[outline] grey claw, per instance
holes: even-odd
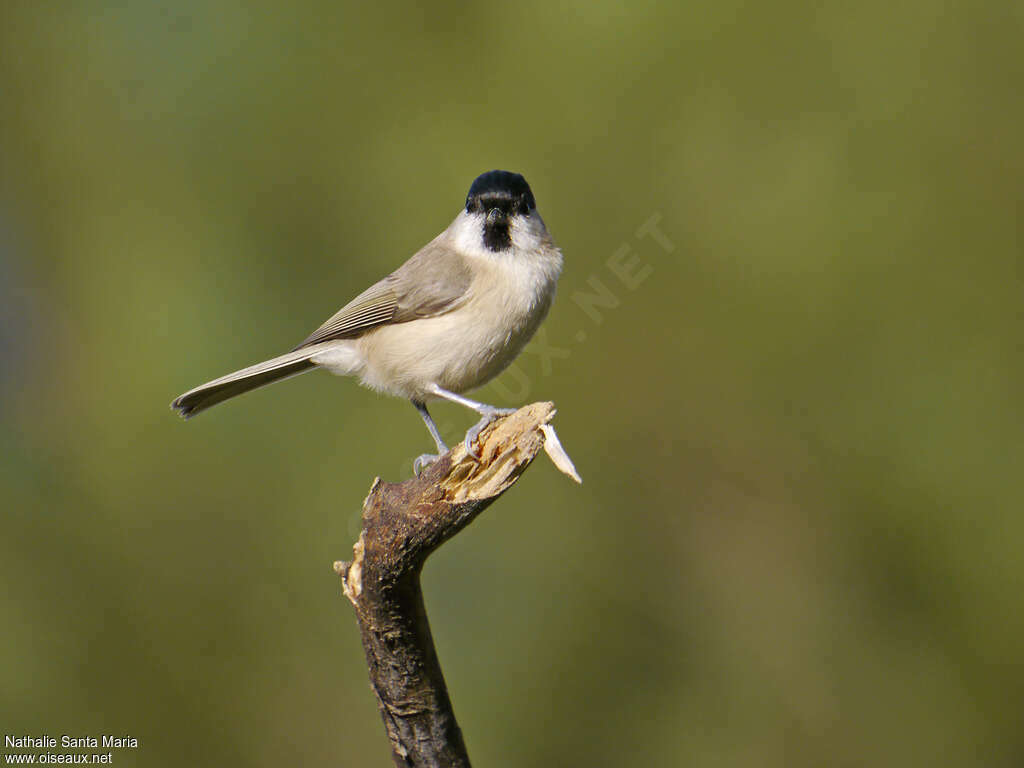
[[[422,454],[414,460],[413,468],[415,476],[419,476],[423,469],[439,459],[441,455],[433,454]]]
[[[473,449],[472,444],[477,438],[482,427],[486,425],[487,421],[483,421],[474,426],[468,431],[465,437],[464,444],[468,455],[478,462],[482,459]]]
[[[481,456],[474,452],[472,444],[478,437],[480,433],[485,427],[498,418],[515,413],[516,409],[494,408],[490,408],[485,412],[480,421],[468,430],[465,437],[464,444],[468,455],[478,462],[481,460]]]

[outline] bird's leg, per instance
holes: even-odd
[[[480,456],[474,452],[472,444],[487,425],[499,417],[509,415],[515,412],[515,409],[499,408],[472,400],[446,390],[436,385],[431,385],[429,392],[436,396],[467,407],[482,415],[481,420],[467,431],[464,442],[468,454],[479,462]]]
[[[425,404],[421,401],[413,400],[411,402],[420,414],[436,444],[438,454],[423,454],[417,457],[414,461],[414,473],[418,476],[422,469],[437,459],[449,450],[443,441],[436,426],[429,413]]]

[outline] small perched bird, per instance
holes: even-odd
[[[439,453],[420,455],[413,464],[416,472],[448,450],[427,410],[426,402],[440,397],[475,410],[482,417],[465,435],[466,452],[479,459],[472,446],[482,429],[495,418],[514,412],[472,400],[460,394],[481,386],[506,369],[533,335],[551,307],[563,259],[537,210],[532,191],[522,175],[497,169],[478,176],[471,185],[464,208],[446,229],[392,273],[354,298],[292,351],[209,382],[186,392],[171,404],[185,418],[239,394],[318,367],[337,375],[356,375],[366,387],[411,400],[429,430]]]

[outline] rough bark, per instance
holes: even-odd
[[[431,635],[420,586],[420,573],[427,556],[461,530],[515,482],[548,440],[548,450],[559,465],[553,449],[564,455],[549,423],[555,412],[552,403],[534,403],[488,426],[478,440],[479,463],[467,454],[461,443],[418,476],[398,484],[375,480],[363,505],[362,530],[351,562],[335,562],[335,571],[341,576],[344,592],[355,608],[371,682],[391,745],[394,762],[401,767],[469,767],[468,755],[455,718]]]

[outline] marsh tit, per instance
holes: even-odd
[[[481,386],[505,370],[532,337],[551,306],[563,260],[537,210],[533,195],[523,175],[494,169],[473,180],[464,207],[446,229],[392,273],[353,299],[292,351],[203,384],[173,400],[172,407],[186,418],[232,397],[273,382],[320,367],[336,375],[357,375],[364,386],[410,400],[422,417],[440,453],[421,455],[413,463],[416,472],[448,450],[427,410],[427,401],[441,398],[475,410],[482,417],[465,435],[466,450],[477,459],[472,445],[482,429],[495,418],[514,412],[471,400],[461,394]]]

